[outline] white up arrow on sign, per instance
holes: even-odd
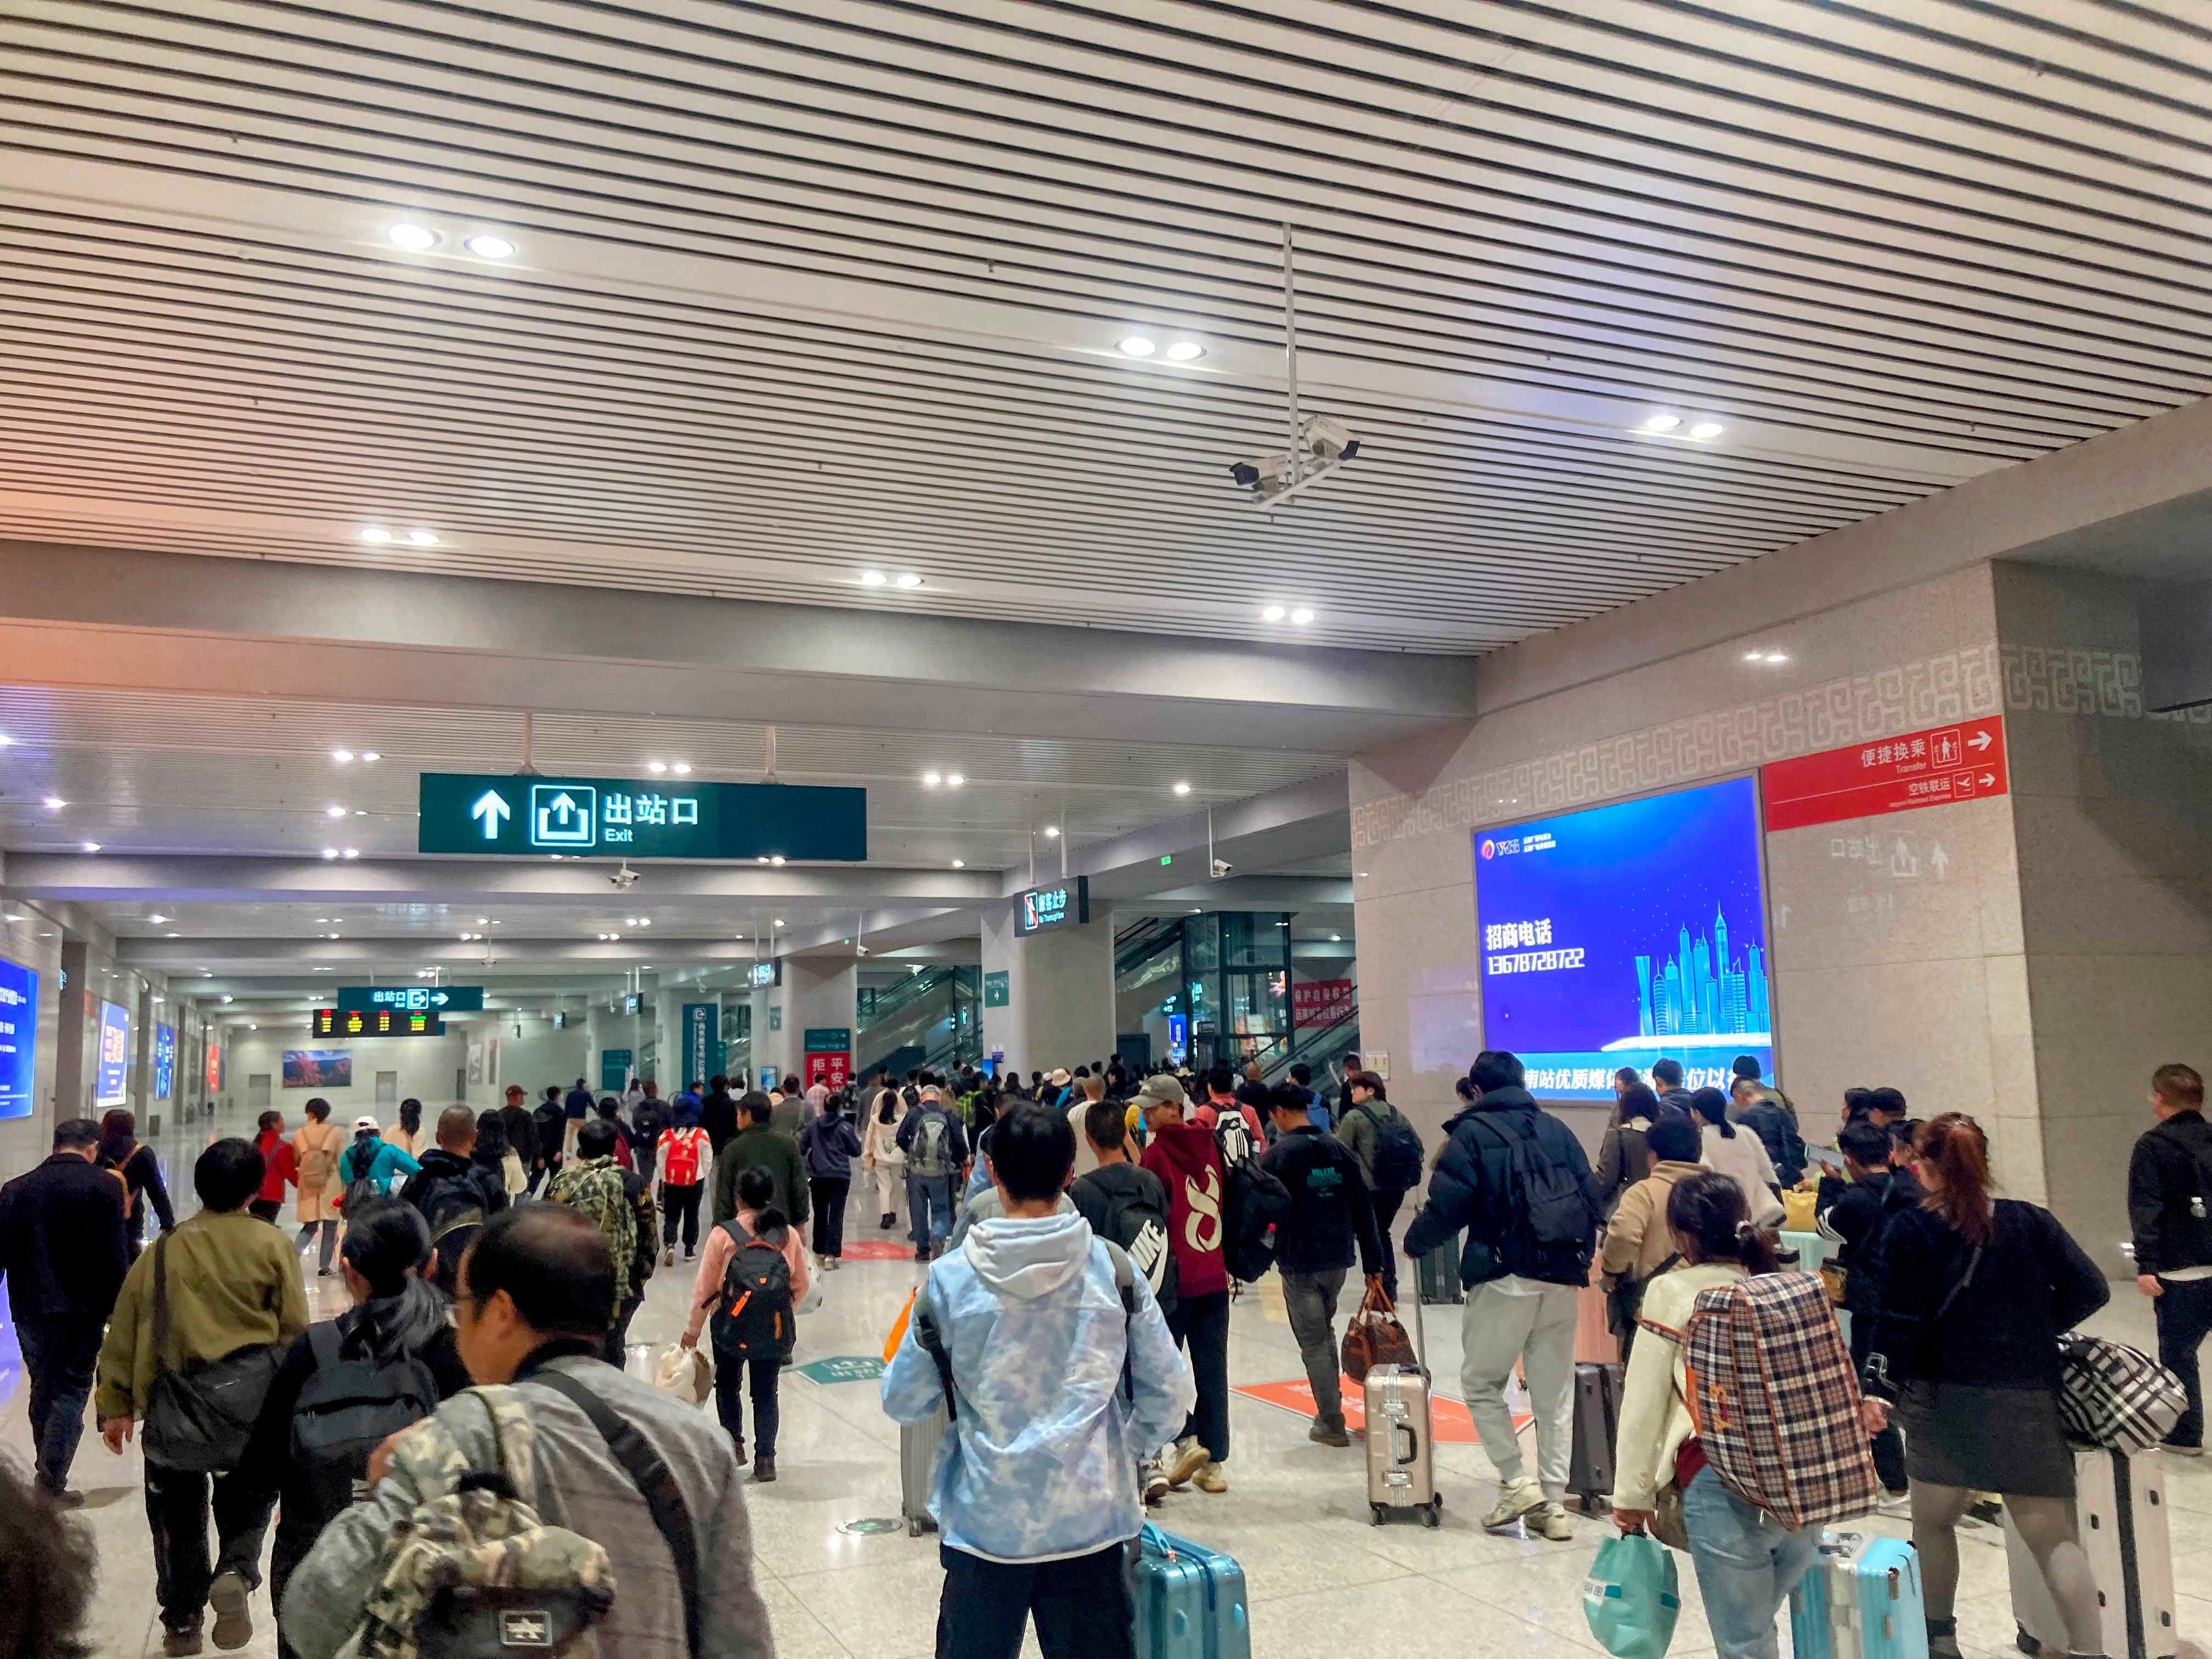
[[[471,809],[471,817],[482,821],[483,837],[488,840],[496,840],[501,820],[511,816],[511,810],[501,796],[495,791],[487,790],[474,804]]]

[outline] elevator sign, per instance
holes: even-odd
[[[425,773],[419,782],[418,851],[424,853],[769,860],[862,861],[866,858],[866,791],[849,787]]]

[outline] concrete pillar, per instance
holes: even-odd
[[[849,1068],[851,1034],[856,1020],[858,968],[856,961],[831,959],[822,963],[788,958],[784,964],[785,984],[781,990],[782,1030],[775,1035],[781,1046],[776,1051],[787,1073],[805,1077],[805,1034],[809,1029],[845,1030]]]
[[[1114,927],[1109,914],[1093,921],[1023,937],[1016,933],[1012,905],[987,907],[982,915],[981,949],[985,990],[981,1014],[983,1053],[1002,1052],[1006,1064],[1026,1072],[1083,1064],[1113,1053],[1115,1048]],[[1007,1000],[1004,1006],[992,1006],[992,975],[1006,974]]]

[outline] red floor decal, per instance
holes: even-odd
[[[1236,1387],[1233,1392],[1310,1419],[1317,1414],[1310,1383],[1303,1379]],[[1480,1441],[1466,1405],[1461,1401],[1437,1395],[1433,1401],[1435,1437],[1440,1444],[1477,1444]],[[1357,1431],[1364,1426],[1363,1389],[1347,1377],[1341,1380],[1345,1418],[1347,1428]],[[1516,1406],[1513,1419],[1516,1431],[1525,1428],[1534,1419]]]
[[[912,1246],[887,1240],[872,1239],[847,1242],[842,1247],[842,1259],[848,1261],[913,1261],[915,1253]]]

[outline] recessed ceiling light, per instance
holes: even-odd
[[[322,851],[322,857],[327,860],[336,860],[340,856],[339,849],[334,847],[325,847]]]
[[[439,240],[437,233],[428,228],[409,222],[400,222],[389,227],[386,233],[388,240],[395,246],[407,251],[422,252],[434,246]]]
[[[773,926],[779,928],[784,927],[786,924],[783,919],[774,919]]]
[[[1718,422],[1706,421],[1696,423],[1690,428],[1688,435],[1694,440],[1706,441],[1718,437],[1725,431],[1724,426]]]
[[[178,939],[182,937],[181,933],[171,932],[167,934],[167,938],[174,939]]]
[[[941,775],[933,772],[923,774],[921,781],[925,787],[937,787],[943,781]]]
[[[365,817],[368,815],[366,809],[355,809],[353,815],[358,817]]]
[[[165,915],[159,914],[150,914],[148,919],[150,924],[158,926],[165,922],[167,919]]]
[[[671,771],[678,775],[689,775],[693,769],[690,763],[680,761],[671,764]]]
[[[351,750],[342,748],[331,750],[331,757],[334,762],[340,764],[350,763],[356,757]]]
[[[380,526],[372,526],[363,528],[359,533],[359,538],[364,542],[374,544],[388,544],[392,538],[392,532]]]
[[[362,761],[367,763],[374,763],[382,759],[380,752],[373,750],[365,750],[361,753],[360,757]]]
[[[314,918],[315,923],[325,926],[329,925],[330,918],[325,917]]]
[[[424,529],[417,528],[408,532],[408,540],[416,546],[429,547],[440,544],[440,538],[434,532]]]
[[[956,869],[963,869],[965,866],[963,860],[955,859],[951,860],[951,868]]]
[[[516,252],[515,244],[502,236],[488,233],[480,233],[465,238],[463,246],[471,253],[486,259],[499,260],[511,257]]]
[[[781,867],[786,864],[786,858],[782,855],[772,855],[769,860],[772,866]]]
[[[489,917],[480,916],[476,919],[477,926],[489,926]]]
[[[1164,354],[1168,360],[1180,362],[1194,361],[1205,356],[1205,347],[1194,342],[1180,341],[1170,343]]]
[[[1273,623],[1283,621],[1287,613],[1285,607],[1279,605],[1270,605],[1263,608],[1261,614],[1264,622]]]
[[[859,579],[863,586],[879,587],[887,584],[889,579],[884,572],[872,569],[863,571]]]
[[[665,773],[668,769],[666,763],[658,760],[650,760],[647,764],[647,770],[656,775]]]
[[[1189,795],[1192,787],[1187,781],[1177,781],[1171,785],[1171,793],[1179,797]]]
[[[1341,935],[1338,933],[1333,933],[1329,936],[1331,942],[1341,942]]]
[[[1057,825],[1048,825],[1043,828],[1042,833],[1048,839],[1060,837],[1060,830]]]
[[[756,863],[763,865],[768,864],[769,860],[767,855],[757,855]]]
[[[947,775],[945,781],[947,787],[957,788],[964,786],[965,780],[963,775],[956,772]]]
[[[343,850],[342,857],[346,860],[356,860],[359,855],[357,848],[348,848]]]
[[[641,918],[637,924],[641,927],[650,927],[653,924],[652,918]]]
[[[333,804],[325,808],[326,816],[333,819],[343,817],[347,813],[347,810],[342,805]]]
[[[48,811],[60,811],[68,805],[67,801],[57,796],[44,797],[43,804]]]
[[[895,586],[902,590],[913,590],[923,586],[924,580],[921,575],[912,573],[902,573],[895,579]]]
[[[1643,422],[1644,429],[1655,432],[1666,432],[1674,430],[1681,424],[1681,417],[1678,415],[1664,411],[1652,414]]]
[[[1310,624],[1315,619],[1316,613],[1310,608],[1300,607],[1291,611],[1289,620],[1295,626],[1303,627]]]
[[[1746,653],[1745,660],[1752,662],[1763,662],[1765,659],[1765,652],[1755,650]]]
[[[1148,337],[1138,335],[1130,335],[1118,341],[1118,349],[1127,356],[1140,358],[1151,356],[1157,348],[1155,343]]]
[[[87,854],[96,854],[102,850],[101,844],[95,842],[87,841],[81,843],[82,850]]]
[[[1765,659],[1768,663],[1776,665],[1786,663],[1789,659],[1787,655],[1779,652],[1769,653]]]
[[[9,747],[14,740],[3,732],[0,732],[0,748]]]

